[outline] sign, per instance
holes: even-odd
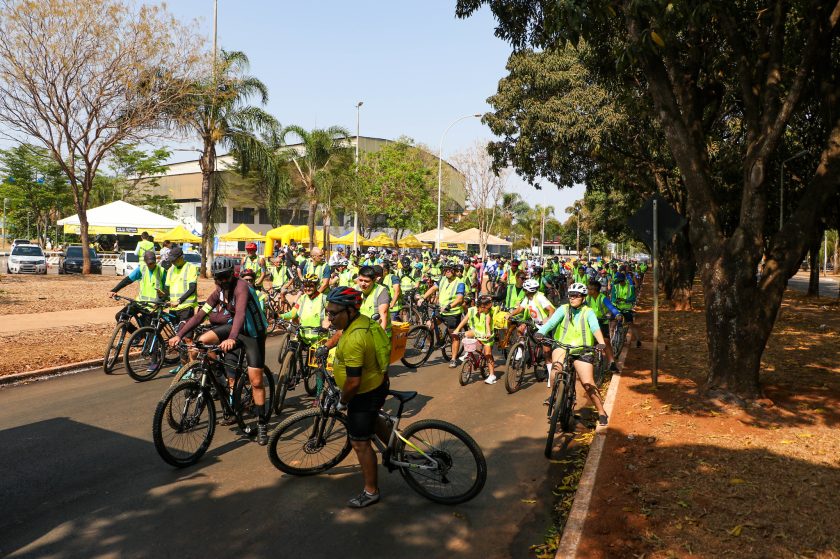
[[[115,227],[115,232],[118,234],[122,233],[123,234],[137,234],[137,228],[135,227]]]
[[[658,241],[660,250],[664,245],[669,243],[675,234],[686,225],[687,221],[674,210],[662,197],[657,194],[647,200],[641,209],[628,219],[627,224],[636,235],[652,252],[653,248],[653,200],[657,200]]]

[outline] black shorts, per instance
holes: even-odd
[[[633,322],[633,313],[632,309],[627,311],[621,311],[621,313],[623,317],[626,324],[632,324]]]
[[[462,319],[462,315],[458,314],[459,315],[440,315],[441,320],[446,326],[448,330],[454,330],[460,323]]]
[[[609,326],[609,322],[599,322],[600,329],[602,334],[603,335],[605,340],[608,340],[610,336],[609,330],[610,330]]]
[[[586,354],[575,356],[574,354],[572,357],[572,361],[580,361],[594,365],[595,361],[595,356],[591,353],[586,353]]]
[[[195,311],[195,307],[191,307],[182,309],[170,311],[176,318],[176,324],[188,321],[194,315]]]
[[[252,368],[263,368],[265,363],[265,351],[266,335],[265,333],[255,338],[240,333],[237,338],[237,347],[244,348],[246,353],[247,365]],[[232,328],[232,324],[225,324],[223,325],[214,327],[211,329],[221,341],[228,339]]]
[[[386,378],[380,386],[371,391],[355,395],[348,404],[347,417],[347,427],[350,439],[360,441],[369,440],[374,436],[376,420],[388,394],[389,382]]]

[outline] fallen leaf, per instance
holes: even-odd
[[[730,485],[738,485],[743,484],[746,482],[742,479],[738,478],[733,478],[729,480]]]
[[[781,439],[780,444],[784,444],[786,445],[790,444],[794,444],[794,441],[790,440],[782,440]]]
[[[812,438],[813,436],[813,434],[807,433],[801,433],[796,435],[798,436],[796,437],[803,438]]]
[[[534,504],[538,501],[531,499],[522,499],[521,502],[528,504]]]
[[[729,530],[729,534],[736,537],[740,536],[743,528],[740,524]]]
[[[677,504],[682,507],[684,508],[688,508],[689,506],[689,504],[684,501],[680,500],[681,501],[677,501]]]

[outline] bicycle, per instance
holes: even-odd
[[[539,343],[555,348],[566,349],[563,363],[553,363],[554,380],[548,402],[548,411],[549,426],[545,450],[545,456],[550,459],[558,422],[563,432],[571,432],[573,412],[575,407],[577,374],[574,365],[574,360],[582,355],[589,353],[593,354],[602,351],[596,346],[570,346],[548,338],[542,338]]]
[[[175,335],[178,324],[176,315],[164,309],[167,303],[160,301],[151,301],[147,303],[155,309],[149,314],[149,324],[138,329],[130,336],[124,350],[124,363],[129,376],[136,381],[141,382],[148,381],[155,377],[164,365],[172,365],[178,362],[180,358],[180,352],[169,349],[166,342]]]
[[[382,464],[391,472],[398,470],[409,486],[424,497],[438,503],[453,505],[465,502],[479,494],[486,482],[487,472],[486,460],[480,448],[473,438],[457,426],[440,420],[428,419],[414,422],[402,432],[399,428],[405,404],[417,396],[417,392],[405,392],[389,390],[388,394],[399,402],[397,413],[393,415],[383,409],[379,411],[380,426],[386,442],[377,435],[372,439],[375,449],[382,454]],[[351,450],[346,414],[337,410],[341,392],[332,376],[328,374],[321,358],[319,371],[325,386],[316,407],[296,413],[280,423],[271,435],[268,446],[268,453],[271,463],[282,472],[298,476],[313,475],[327,471],[344,460]]]
[[[245,368],[244,350],[238,349],[237,363],[234,367],[235,381],[231,391],[224,370],[231,365],[210,353],[221,352],[219,345],[196,342],[191,346],[182,343],[178,346],[184,350],[194,349],[199,351],[196,361],[183,376],[181,381],[169,388],[157,405],[153,419],[153,437],[155,448],[163,460],[173,466],[181,468],[195,464],[208,449],[215,432],[217,414],[214,401],[218,399],[224,418],[234,418],[240,429],[247,437],[256,432],[256,426],[259,415],[255,407],[250,379]],[[266,393],[263,413],[266,419],[270,418],[274,393],[274,381],[270,369],[264,368],[263,382]]]
[[[610,340],[613,352],[617,359],[623,348],[626,340],[626,336],[629,329],[629,325],[625,320],[617,321],[617,322]]]
[[[524,319],[510,318],[509,322],[515,327],[522,324],[526,324],[526,334],[518,337],[515,343],[507,348],[506,368],[504,377],[506,391],[510,394],[517,392],[521,388],[526,369],[533,368],[535,380],[542,383],[548,375],[543,348],[533,337],[537,329],[532,319],[528,318]]]
[[[287,338],[285,347],[279,355],[280,368],[277,381],[278,391],[274,410],[277,415],[281,413],[288,391],[294,390],[302,381],[306,392],[309,396],[316,396],[318,389],[318,381],[313,369],[310,365],[313,361],[315,349],[330,331],[324,328],[306,328],[290,322],[284,322]],[[301,331],[308,339],[317,339],[312,344],[301,339]]]
[[[144,325],[146,321],[146,314],[139,301],[130,298],[115,295],[113,299],[126,301],[127,303],[117,316],[117,323],[108,343],[103,361],[103,369],[106,374],[111,374],[118,358],[122,351],[126,336],[131,334]]]
[[[462,387],[469,383],[474,373],[478,373],[482,379],[486,379],[489,375],[488,366],[488,359],[483,350],[483,345],[480,340],[473,338],[465,338],[463,331],[457,335],[463,339],[463,345],[465,353],[464,360],[459,377],[459,381]]]
[[[450,361],[452,338],[449,330],[442,321],[440,313],[440,305],[431,305],[431,314],[425,305],[420,309],[423,314],[424,323],[412,327],[407,334],[405,354],[400,360],[406,367],[417,368],[425,363],[430,357],[434,350],[440,349],[445,361]],[[456,358],[461,356],[463,352],[463,346],[460,346]]]

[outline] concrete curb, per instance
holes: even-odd
[[[609,425],[605,426],[596,426],[595,433],[578,486],[574,501],[565,525],[561,540],[555,555],[555,559],[571,559],[576,556],[592,495]],[[621,378],[620,374],[613,374],[604,404],[606,413],[611,417]],[[628,341],[619,358],[619,368],[623,371],[625,360],[630,347]]]
[[[15,384],[21,382],[31,380],[38,380],[44,377],[56,376],[65,373],[71,373],[80,372],[93,369],[96,366],[102,366],[103,358],[73,363],[47,368],[8,375],[0,376],[0,386]]]

